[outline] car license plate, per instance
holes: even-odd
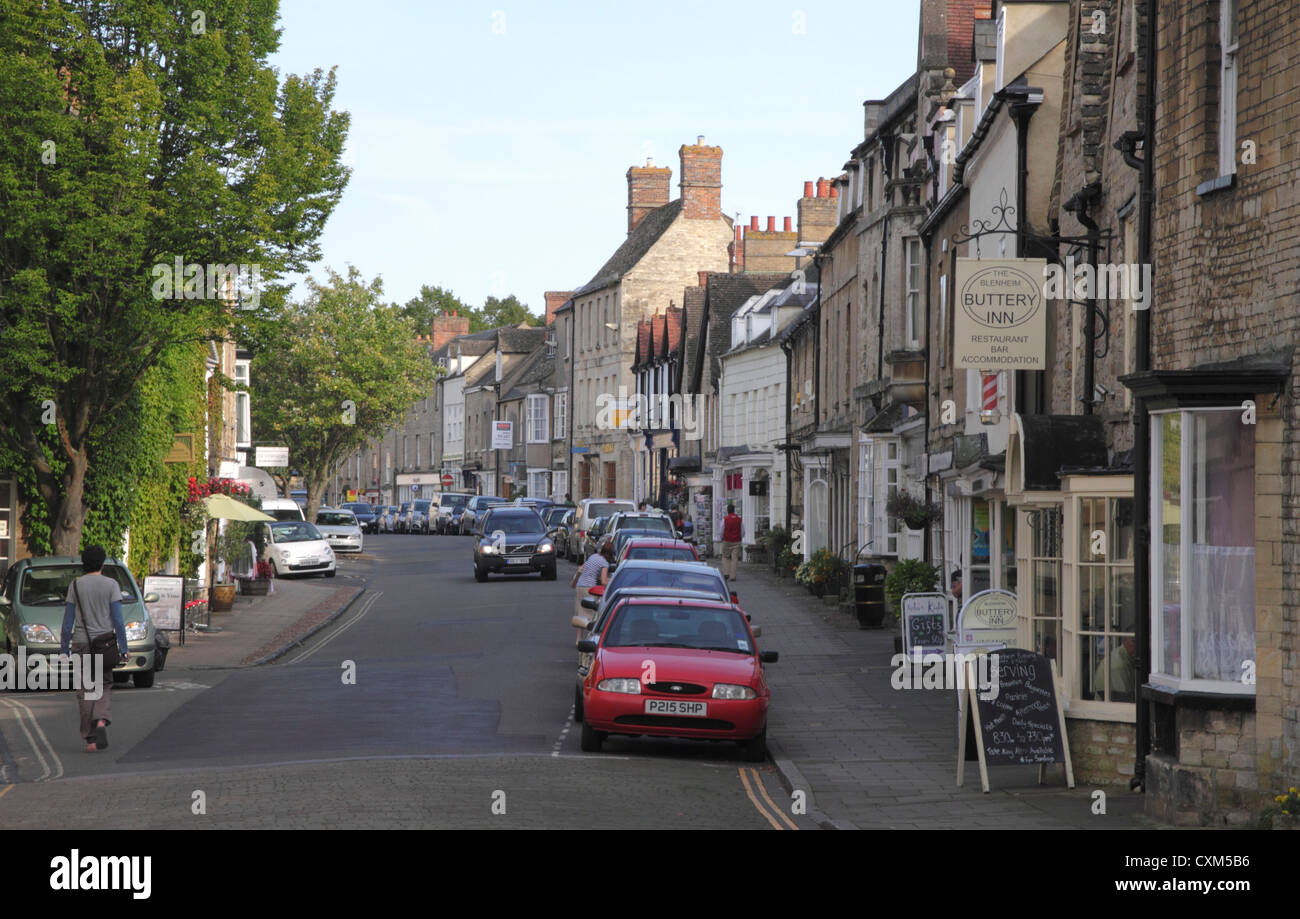
[[[530,564],[531,559],[527,557],[523,557],[519,558],[507,558],[507,564],[515,565],[522,564]]]
[[[306,565],[311,565],[318,564],[320,560],[316,557],[312,556],[310,557],[304,557],[300,560],[299,564]]]
[[[702,702],[679,700],[669,700],[647,699],[645,705],[645,714],[660,714],[697,717],[707,717],[707,704]]]

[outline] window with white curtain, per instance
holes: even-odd
[[[527,444],[545,443],[549,440],[548,423],[548,414],[549,398],[543,394],[529,394],[527,398]]]
[[[1238,80],[1237,76],[1238,40],[1238,0],[1220,0],[1220,87],[1219,110],[1220,115],[1219,136],[1219,176],[1235,175],[1237,169],[1237,114]]]
[[[565,439],[567,435],[567,391],[556,393],[554,407],[554,439]]]
[[[554,470],[552,474],[553,489],[552,498],[557,502],[563,502],[565,499],[565,495],[569,493],[568,478],[568,470]]]
[[[921,241],[917,238],[909,238],[905,242],[906,322],[906,336],[909,348],[919,348],[924,321],[921,311]]]
[[[1241,679],[1255,657],[1255,427],[1242,423],[1239,404],[1230,408],[1153,413],[1151,468],[1152,483],[1151,606],[1154,621],[1152,641],[1152,681],[1219,692],[1253,693],[1255,687]]]

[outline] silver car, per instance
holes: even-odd
[[[336,552],[362,552],[364,535],[355,514],[348,510],[324,507],[319,510],[316,517],[316,528],[324,535],[330,546]]]

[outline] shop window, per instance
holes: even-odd
[[[964,594],[967,598],[991,587],[991,544],[992,534],[991,503],[985,499],[976,497],[971,499],[970,533],[969,532],[970,561],[967,581],[964,585]]]
[[[1060,507],[1031,509],[1026,512],[1026,523],[1028,532],[1026,566],[1029,583],[1021,608],[1027,613],[1032,649],[1057,662],[1059,668],[1062,662],[1062,511]]]
[[[1157,526],[1152,535],[1153,678],[1179,687],[1195,683],[1195,688],[1223,692],[1253,693],[1254,685],[1243,680],[1255,657],[1255,461],[1254,426],[1242,424],[1239,408],[1156,413],[1152,433],[1152,488]]]
[[[1136,697],[1136,676],[1133,657],[1136,608],[1133,576],[1134,505],[1131,498],[1088,497],[1077,500],[1074,508],[1077,521],[1075,561],[1077,568],[1079,683],[1080,699],[1113,702],[1134,702]]]

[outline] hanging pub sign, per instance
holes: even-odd
[[[1017,632],[1017,596],[1007,590],[989,589],[975,594],[968,599],[958,615],[955,638],[958,651],[968,652],[980,649],[991,650],[1014,645]]]
[[[1046,259],[981,259],[957,258],[954,310],[954,366],[985,371],[1006,370],[1046,370],[1047,314],[1044,294]]]

